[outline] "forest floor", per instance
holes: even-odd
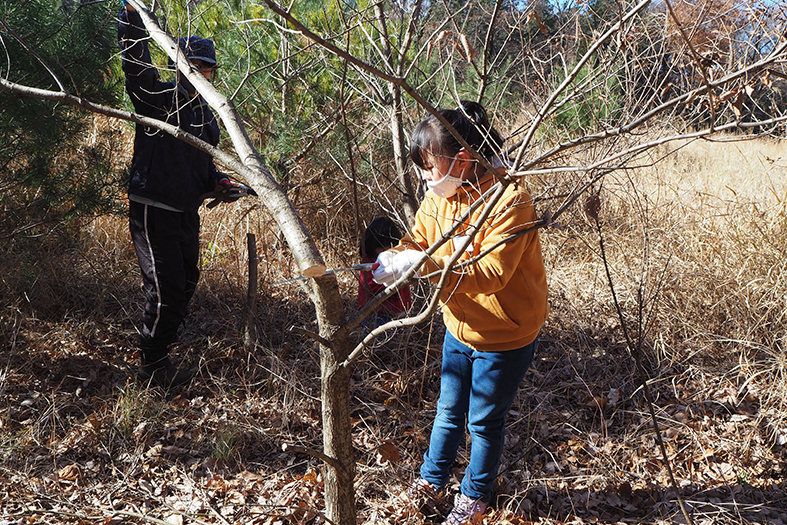
[[[687,523],[680,502],[693,523],[787,524],[787,357],[783,348],[786,285],[781,277],[785,250],[784,199],[772,209],[741,197],[723,201],[725,214],[699,213],[695,202],[674,209],[679,191],[645,218],[614,195],[630,195],[622,179],[618,189],[610,183],[602,194],[606,252],[601,251],[590,222],[579,213],[563,218],[565,229],[544,231],[542,241],[550,282],[551,315],[544,328],[538,353],[508,417],[506,450],[485,524]],[[227,269],[243,260],[215,244],[223,210],[206,217],[204,274],[174,354],[183,365],[200,370],[191,385],[166,393],[135,382],[137,333],[142,297],[123,218],[103,218],[85,227],[81,242],[66,244],[55,238],[31,251],[13,243],[1,256],[4,287],[0,327],[0,524],[55,523],[119,525],[123,523],[324,524],[322,462],[302,451],[322,448],[318,349],[312,341],[288,328],[315,328],[313,308],[297,285],[270,286],[288,277],[285,265],[275,265],[273,243],[265,249],[258,306],[258,343],[244,350],[241,316],[245,294],[241,269],[237,278]],[[443,517],[408,512],[398,497],[417,475],[438,396],[442,322],[438,313],[426,323],[390,334],[363,355],[353,368],[351,398],[359,523],[439,523]],[[349,313],[354,309],[355,277],[350,272],[339,276]],[[468,457],[463,445],[448,489],[455,492]],[[648,404],[634,356],[639,357],[653,404]],[[605,276],[604,257],[613,269],[614,297]],[[414,284],[417,304],[427,293]],[[614,298],[618,297],[624,316],[617,316]],[[786,162],[780,159],[775,167],[783,174]],[[648,229],[648,250],[640,245]]]
[[[201,370],[191,385],[168,394],[154,389],[147,390],[133,380],[135,331],[123,318],[98,321],[18,319],[12,347],[3,352],[2,401],[1,523],[141,523],[163,518],[167,523],[321,523],[315,515],[323,509],[320,461],[282,447],[321,448],[318,355],[310,343],[244,352],[238,341],[211,324],[211,308],[196,312],[188,326],[194,333],[176,349],[180,360]],[[678,489],[673,488],[632,363],[624,344],[611,334],[592,356],[575,351],[575,339],[551,325],[545,331],[537,357],[509,415],[505,456],[492,509],[484,524],[684,522],[676,497],[678,491],[695,523],[786,523],[784,434],[771,439],[770,418],[761,414],[762,385],[741,385],[729,379],[684,370],[677,364],[660,363],[656,379],[650,383],[659,426]],[[354,367],[352,395],[359,523],[432,523],[440,520],[407,513],[396,497],[413,480],[426,445],[439,382],[439,321],[431,327],[393,335]],[[467,458],[462,451],[451,484],[455,491]],[[293,313],[279,310],[272,313],[279,322]]]

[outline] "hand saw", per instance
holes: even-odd
[[[374,271],[379,265],[379,263],[365,263],[361,264],[358,264],[351,267],[339,268],[327,270],[321,275],[347,271]],[[271,285],[272,286],[276,286],[309,279],[311,277],[301,276],[298,277],[278,282]]]

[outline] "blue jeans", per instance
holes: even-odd
[[[488,502],[491,496],[504,445],[506,414],[531,363],[538,344],[538,338],[532,343],[520,349],[501,352],[480,352],[468,347],[447,331],[444,339],[441,378],[441,391],[437,406],[437,413],[432,430],[429,448],[424,455],[424,462],[421,467],[421,477],[437,488],[442,488],[447,484],[451,467],[456,457],[460,443],[464,437],[465,421],[472,440],[469,463],[461,484],[461,492],[468,497]]]

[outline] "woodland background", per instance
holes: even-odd
[[[542,345],[509,417],[507,447],[494,501],[484,523],[686,522],[677,494],[695,523],[785,523],[785,445],[787,441],[784,266],[785,238],[784,57],[711,90],[702,87],[772,55],[784,41],[784,3],[720,1],[652,3],[595,52],[592,45],[633,6],[617,2],[347,4],[295,2],[290,15],[370,64],[397,71],[434,107],[454,106],[458,97],[483,100],[513,149],[533,130],[521,177],[537,200],[537,209],[554,217],[541,232],[552,310],[542,336]],[[298,275],[292,254],[264,203],[251,198],[203,212],[202,279],[176,353],[201,373],[189,388],[169,395],[144,389],[132,380],[142,299],[135,258],[126,227],[123,176],[131,154],[132,127],[119,120],[9,89],[0,89],[0,349],[0,523],[326,523],[323,463],[303,451],[321,449],[320,347],[304,333],[318,329],[308,289],[278,282]],[[355,264],[363,225],[382,212],[407,223],[420,191],[396,152],[396,103],[405,134],[424,115],[424,108],[377,76],[308,39],[266,4],[240,1],[184,2],[158,1],[158,21],[173,35],[196,33],[215,38],[222,66],[214,87],[231,98],[266,165],[311,232],[329,268]],[[388,331],[364,349],[349,375],[358,523],[432,523],[440,518],[406,514],[396,498],[417,473],[438,393],[442,323],[438,312],[422,323]],[[116,1],[0,1],[1,76],[22,85],[63,92],[111,107],[128,109],[115,44]],[[257,237],[259,271],[253,343],[247,341],[248,232]],[[356,282],[352,272],[336,276],[345,310],[354,315]],[[426,283],[412,282],[418,310],[433,292]],[[645,373],[659,427],[657,435],[640,380]],[[410,21],[418,28],[408,52],[398,55]],[[375,5],[382,6],[390,47],[386,54]]]

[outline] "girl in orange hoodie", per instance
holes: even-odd
[[[417,213],[415,225],[397,249],[381,253],[373,276],[378,283],[389,285],[412,266],[419,266],[416,275],[429,275],[436,283],[456,250],[464,250],[457,264],[450,270],[440,296],[446,329],[443,346],[441,390],[429,445],[418,479],[409,493],[436,494],[445,487],[467,424],[472,439],[470,460],[446,524],[474,523],[487,510],[504,446],[505,417],[537,349],[539,332],[548,314],[547,283],[537,230],[521,233],[537,222],[531,195],[517,183],[511,184],[475,234],[470,229],[486,205],[479,206],[466,218],[461,218],[498,180],[454,138],[437,118],[430,115],[418,124],[412,135],[410,155],[430,189]],[[463,101],[459,108],[439,112],[463,138],[499,172],[506,171],[499,155],[503,142],[498,132],[490,125],[486,111],[479,103]],[[422,253],[461,221],[452,238],[427,259]],[[469,263],[487,249],[489,253]]]

